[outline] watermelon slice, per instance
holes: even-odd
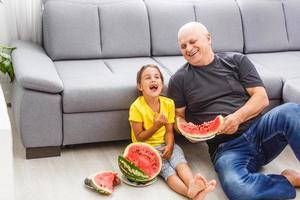
[[[114,190],[114,186],[119,184],[120,182],[120,181],[116,172],[108,171],[103,171],[105,172],[100,172],[90,176],[86,178],[84,182],[86,186],[87,186],[92,189],[93,189],[102,194],[106,194],[107,195],[112,194]]]
[[[188,138],[193,139],[203,139],[203,140],[211,138],[216,135],[221,126],[224,122],[224,118],[220,115],[218,115],[214,120],[207,122],[202,123],[204,124],[196,125],[192,123],[187,123],[182,120],[179,118],[176,119],[177,126],[182,135],[183,135]]]

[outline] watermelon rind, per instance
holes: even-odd
[[[116,177],[117,175],[117,173],[112,171],[102,171],[104,172],[99,172],[89,176],[86,178],[85,178],[84,182],[86,186],[96,191],[101,194],[108,195],[112,194],[113,190],[107,189],[109,188],[102,187],[98,185],[97,184],[94,180],[94,176],[95,177],[100,174],[103,173],[111,173],[116,174]],[[118,178],[117,176],[117,180],[116,182],[115,179],[113,184],[115,185],[119,184],[119,182]]]
[[[189,139],[194,140],[192,139],[202,141],[213,138],[218,132],[218,130],[224,122],[224,117],[220,115],[218,115],[213,121],[219,120],[220,122],[218,127],[213,130],[210,131],[204,134],[205,133],[194,134],[196,133],[190,133],[184,130],[180,127],[180,118],[177,118],[176,121],[177,127],[179,131],[180,131],[182,135]]]
[[[131,162],[124,158],[123,156],[119,155],[118,160],[118,164],[121,172],[130,180],[137,182],[147,182],[149,181],[149,177],[140,169]]]
[[[196,142],[205,141],[213,138],[217,135],[213,135],[209,137],[205,137],[199,138],[191,137],[184,135],[184,137],[192,142]]]
[[[159,153],[155,148],[148,144],[143,142],[137,142],[129,144],[124,151],[123,156],[119,157],[119,167],[121,171],[129,180],[140,183],[145,183],[150,181],[157,177],[160,172],[162,165],[162,161],[161,157]],[[148,148],[150,151],[154,153],[156,157],[158,162],[157,165],[158,167],[156,172],[150,177],[141,169],[132,162],[126,159],[126,157],[131,147],[140,146],[140,145],[144,148]],[[144,173],[140,173],[140,171],[142,172]],[[123,158],[124,160],[121,159]]]

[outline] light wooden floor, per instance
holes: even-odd
[[[26,160],[24,150],[20,140],[20,136],[16,132],[16,128],[12,120],[14,155],[14,168],[15,192],[16,200],[97,200],[101,199],[126,200],[157,200],[162,199],[167,200],[186,199],[175,193],[169,189],[163,180],[159,178],[157,182],[150,186],[141,188],[137,188],[129,186],[123,183],[115,188],[115,192],[109,196],[103,196],[84,187],[83,181],[85,177],[99,171],[111,170],[116,171],[120,174],[117,163],[117,157],[123,150],[130,141],[112,142],[88,145],[78,145],[63,149],[61,157]],[[217,179],[217,178],[209,159],[205,143],[192,144],[180,137],[176,142],[183,148],[192,169],[195,173],[199,172],[209,179]],[[274,161],[263,169],[263,173],[279,173],[286,168],[300,169],[299,164],[292,152],[290,148],[286,148],[284,152]],[[219,184],[217,189],[212,193],[207,196],[206,200],[227,200]],[[300,189],[297,189],[297,199],[300,200]]]

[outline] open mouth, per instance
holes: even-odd
[[[158,89],[158,85],[152,85],[148,88],[153,92],[156,92]]]
[[[195,55],[198,51],[199,50],[193,49],[192,51],[187,54],[191,57]]]

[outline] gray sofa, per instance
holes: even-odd
[[[44,4],[43,19],[43,46],[24,41],[16,41],[12,44],[18,47],[12,54],[16,77],[14,83],[12,107],[18,131],[21,136],[26,152],[26,157],[30,158],[60,155],[61,147],[68,145],[129,139],[130,135],[130,129],[128,121],[128,108],[137,96],[135,79],[137,70],[143,65],[151,63],[159,65],[164,75],[166,88],[171,75],[185,63],[177,44],[177,31],[184,24],[191,21],[199,21],[206,25],[212,35],[213,48],[215,52],[222,52],[227,51],[247,54],[250,59],[255,65],[266,87],[271,104],[268,109],[272,108],[284,102],[300,102],[300,62],[300,0],[222,0],[174,1],[160,0],[100,1],[61,1],[49,0]]]

